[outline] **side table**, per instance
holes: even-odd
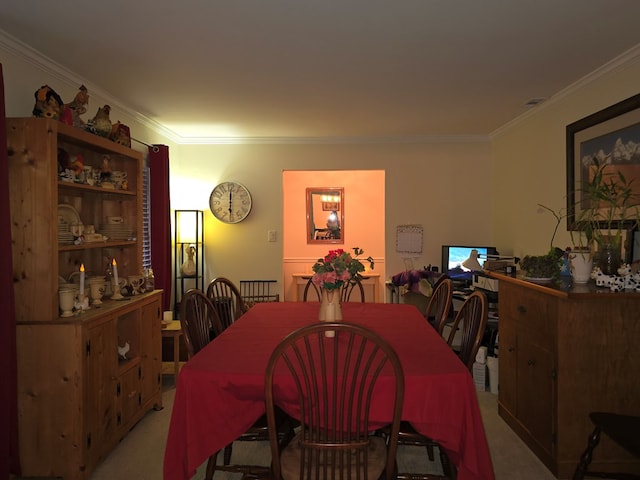
[[[174,381],[177,385],[177,379],[179,372],[180,368],[179,347],[180,342],[179,341],[182,334],[181,324],[179,320],[173,320],[169,323],[163,324],[162,333],[162,337],[168,337],[173,338],[173,347],[174,375]]]

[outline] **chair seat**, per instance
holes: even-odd
[[[369,436],[370,443],[367,452],[366,477],[363,470],[358,477],[355,471],[350,471],[347,467],[347,458],[344,459],[344,468],[330,469],[328,470],[334,474],[329,478],[367,478],[372,480],[380,478],[384,472],[386,460],[387,451],[384,439],[376,436]],[[302,439],[299,433],[282,452],[281,459],[281,471],[283,480],[298,480],[302,478],[300,470],[302,450],[300,443]],[[309,467],[310,475],[304,475],[305,480],[315,480],[324,479],[323,468],[323,460],[329,465],[332,452],[328,451],[326,461],[321,454],[319,461],[317,455],[313,455],[313,459]],[[340,464],[340,460],[341,456],[351,455],[350,451],[336,451],[336,463]]]
[[[606,435],[635,456],[640,457],[640,417],[612,413],[600,412],[592,412],[590,417],[594,425],[598,426]]]
[[[587,447],[582,455],[572,478],[574,480],[581,480],[586,477],[595,477],[619,480],[640,480],[640,475],[621,472],[608,472],[590,471],[589,467],[593,458],[595,448],[599,444],[601,432],[630,453],[640,458],[640,417],[607,412],[592,412],[588,415],[594,426],[594,430],[589,437]]]

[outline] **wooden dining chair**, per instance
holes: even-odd
[[[429,322],[436,330],[438,334],[442,336],[445,324],[451,319],[452,301],[452,296],[453,290],[452,281],[448,276],[444,276],[436,282],[425,312],[425,316]]]
[[[248,310],[237,287],[232,281],[225,277],[217,277],[212,280],[208,286],[206,294],[216,309],[225,330]]]
[[[474,290],[466,299],[454,319],[448,339],[447,343],[451,346],[457,331],[461,330],[460,350],[456,352],[461,360],[471,372],[473,365],[478,350],[485,333],[488,317],[488,307],[486,295],[481,290]]]
[[[189,359],[193,356],[208,344],[212,340],[224,330],[216,310],[210,301],[202,291],[198,289],[189,289],[183,296],[180,303],[180,320]]]
[[[351,301],[352,295],[355,295],[354,300],[364,303],[365,301],[365,294],[364,289],[360,280],[358,278],[354,281],[344,283],[341,289],[341,302],[347,302]],[[321,297],[320,289],[314,284],[311,278],[310,278],[305,286],[303,293],[303,302],[312,301],[320,301]]]
[[[313,283],[312,278],[309,278],[305,286],[303,293],[303,302],[312,301],[316,301],[320,302],[321,297],[320,290],[317,286]]]
[[[346,303],[344,302],[354,301],[362,303],[366,302],[365,301],[365,294],[363,286],[359,278],[344,283],[341,290],[341,302]],[[354,299],[352,301],[352,295],[355,295]]]
[[[180,320],[188,352],[189,359],[196,354],[222,332],[225,328],[219,317],[218,312],[209,298],[200,289],[190,289],[183,296],[180,305]],[[218,452],[210,456],[207,462],[205,480],[211,480],[216,470],[238,473],[243,473],[248,478],[262,476],[265,472],[265,467],[254,465],[231,465],[233,442],[225,447],[223,455],[223,465],[216,465]],[[269,441],[266,415],[263,415],[235,441]],[[276,424],[277,434],[282,440],[293,437],[293,427],[289,418],[282,411],[278,411]]]
[[[592,460],[594,451],[599,443],[602,432],[617,444],[635,457],[640,458],[640,417],[609,412],[592,412],[588,415],[595,428],[588,439],[587,447],[582,455],[571,480],[581,480],[587,477],[594,477],[618,480],[640,480],[640,475],[628,473],[620,473],[588,471]]]
[[[404,395],[404,378],[401,364],[394,350],[377,334],[362,326],[344,322],[332,323],[321,322],[305,326],[288,335],[274,350],[267,365],[265,377],[265,391],[267,418],[270,430],[270,442],[272,454],[272,478],[276,480],[319,479],[395,479],[397,439]],[[300,432],[285,446],[280,445],[273,429],[275,422],[275,407],[279,400],[274,391],[288,393],[287,402],[295,402],[300,412]],[[376,408],[377,416],[385,412],[392,421],[389,441],[372,434],[369,419],[372,398],[379,398],[383,393],[387,397],[384,411]],[[294,377],[289,385],[276,384],[275,377],[285,375]]]

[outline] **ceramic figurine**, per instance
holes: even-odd
[[[100,169],[100,182],[106,182],[110,181],[112,173],[112,169],[110,163],[110,157],[107,155],[103,155],[102,159],[102,163]]]
[[[116,143],[124,146],[131,147],[130,131],[128,126],[124,125],[119,121],[113,124],[113,126],[109,138]]]
[[[80,128],[85,128],[85,123],[80,116],[86,112],[86,106],[89,101],[89,97],[87,89],[84,85],[81,85],[77,94],[72,102],[65,104],[65,108],[69,110],[71,114],[72,120],[71,124],[75,127]]]
[[[35,100],[35,104],[32,112],[35,117],[43,117],[47,118],[58,119],[60,115],[63,102],[61,98],[52,88],[47,85],[42,85],[34,94]]]
[[[130,350],[130,346],[129,342],[125,342],[125,343],[122,347],[118,346],[118,352],[119,356],[123,359],[127,359],[126,355],[129,350]]]
[[[87,127],[91,132],[99,135],[105,137],[109,137],[112,127],[112,123],[109,117],[110,113],[110,105],[104,105],[103,107],[99,107],[97,112],[95,116],[87,123]]]

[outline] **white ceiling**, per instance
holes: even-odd
[[[390,137],[487,135],[526,112],[525,102],[533,98],[549,98],[640,43],[640,0],[152,0],[77,1],[5,0],[0,6],[0,29],[57,62],[138,113],[166,127],[183,140],[193,137]]]

